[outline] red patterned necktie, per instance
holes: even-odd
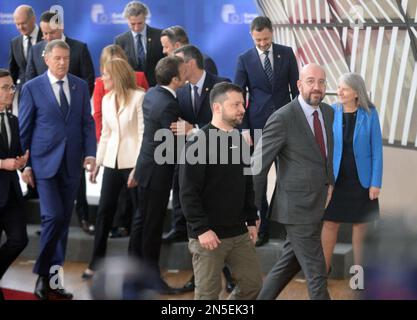
[[[314,132],[315,138],[319,146],[321,152],[325,160],[326,158],[326,153],[324,139],[323,132],[320,120],[318,116],[318,111],[314,111],[313,113],[314,119],[313,124],[314,128]]]

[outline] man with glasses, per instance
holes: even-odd
[[[250,30],[255,46],[239,56],[237,66],[234,83],[238,84],[248,95],[247,108],[244,119],[242,124],[243,134],[249,145],[254,146],[257,141],[253,141],[255,129],[263,129],[266,122],[271,114],[293,99],[298,95],[298,91],[296,83],[299,75],[297,63],[292,48],[285,46],[273,43],[273,33],[272,24],[269,18],[262,16],[255,18],[251,24]],[[261,246],[267,242],[269,238],[267,218],[268,204],[265,190],[262,205],[259,209],[261,217],[261,223],[259,231],[257,246]]]
[[[3,276],[9,267],[27,245],[28,239],[26,229],[26,219],[22,203],[22,193],[19,182],[17,171],[25,166],[29,155],[27,151],[25,155],[21,149],[18,120],[19,119],[6,110],[12,103],[16,89],[9,71],[4,69],[0,69],[0,232],[4,230],[7,240],[0,247],[0,281]],[[1,289],[0,290],[0,300],[4,299]]]
[[[271,205],[271,219],[283,225],[287,234],[282,255],[270,271],[266,278],[258,299],[275,299],[296,274],[302,270],[306,278],[310,299],[328,299],[326,266],[321,243],[321,223],[324,211],[330,200],[334,184],[333,167],[333,109],[328,105],[321,102],[326,94],[326,77],[324,69],[316,64],[308,64],[302,68],[297,85],[300,93],[298,97],[271,115],[264,128],[262,137],[254,151],[253,166],[260,173],[254,176],[255,203],[259,206],[262,200],[268,172],[274,160],[278,165],[277,178],[274,195]]]

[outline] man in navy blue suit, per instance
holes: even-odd
[[[25,80],[28,81],[44,73],[48,69],[43,57],[47,43],[57,39],[65,41],[71,49],[70,57],[69,72],[70,73],[86,81],[88,84],[90,96],[93,94],[95,78],[94,68],[89,50],[86,44],[77,40],[72,39],[64,35],[64,31],[63,27],[57,19],[57,13],[48,11],[45,11],[40,18],[40,27],[42,31],[44,40],[32,47],[28,54]]]
[[[187,34],[185,30],[181,26],[175,25],[177,26],[172,26],[162,30],[160,39],[162,46],[164,55],[169,55],[173,53],[177,49],[181,47],[189,44],[189,39]],[[214,75],[218,75],[217,67],[215,63],[212,58],[202,52],[204,63],[204,70]]]
[[[72,294],[66,291],[54,273],[64,262],[69,225],[79,182],[80,173],[82,166],[89,171],[95,170],[95,162],[96,144],[94,122],[91,114],[90,99],[87,82],[68,73],[70,58],[70,48],[63,40],[53,40],[46,45],[45,52],[45,62],[48,67],[48,71],[23,85],[20,103],[20,131],[22,148],[30,150],[31,154],[27,166],[22,175],[23,180],[31,186],[37,185],[40,200],[41,214],[41,224],[40,253],[33,270],[39,276],[35,288],[35,293],[40,299],[61,298],[72,299]]]
[[[298,95],[297,82],[299,75],[297,63],[293,50],[289,47],[273,43],[273,33],[272,24],[269,18],[262,16],[258,16],[252,22],[250,28],[255,47],[241,54],[238,59],[234,82],[249,94],[249,99],[247,102],[247,109],[242,124],[243,134],[249,145],[254,146],[257,141],[254,141],[254,129],[263,129],[267,120],[272,113],[288,103]],[[262,208],[258,208],[261,214],[261,224],[258,237],[257,246],[265,244],[269,240],[267,218],[268,204],[266,198],[266,189],[265,194],[262,204]]]
[[[19,182],[19,178],[16,171],[25,166],[28,158],[28,151],[24,156],[23,154],[20,142],[18,119],[6,110],[12,104],[16,87],[13,83],[10,71],[4,69],[0,69],[0,234],[4,229],[7,239],[0,247],[0,280],[13,262],[26,246],[28,242],[24,210],[22,204],[23,197]],[[0,289],[0,301],[4,299],[1,288]]]
[[[159,274],[159,259],[161,246],[164,217],[167,209],[172,183],[174,169],[177,157],[177,143],[167,139],[157,140],[155,136],[162,132],[169,133],[170,125],[180,117],[180,111],[177,98],[176,90],[185,84],[185,65],[182,58],[174,56],[169,56],[160,60],[155,69],[155,74],[158,85],[149,89],[146,93],[143,102],[143,108],[144,130],[141,148],[137,161],[134,178],[138,185],[138,209],[133,219],[129,247],[129,253],[141,259]],[[176,292],[161,279],[160,286],[161,293],[172,294]],[[164,152],[167,161],[158,158],[158,152],[165,146]],[[133,186],[131,179],[128,184]]]

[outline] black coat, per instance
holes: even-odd
[[[180,111],[177,100],[168,90],[158,85],[151,88],[146,92],[142,106],[144,123],[144,131],[141,148],[136,165],[135,176],[140,186],[154,190],[161,190],[170,189],[172,185],[173,173],[176,160],[176,154],[177,150],[175,140],[165,143],[166,149],[165,149],[167,158],[173,159],[170,163],[160,164],[156,163],[154,158],[155,150],[163,144],[165,139],[162,141],[155,141],[155,133],[161,129],[168,129],[164,132],[171,134],[170,126],[172,122],[177,121],[180,116]]]
[[[70,60],[69,73],[74,75],[86,81],[88,84],[90,96],[92,96],[94,89],[95,76],[93,63],[86,43],[66,37],[65,42],[70,46]],[[47,43],[45,40],[33,46],[29,54],[28,59],[28,63],[26,71],[26,82],[44,73],[48,68],[44,60],[43,54]]]
[[[135,48],[134,39],[131,31],[128,31],[122,34],[118,35],[115,39],[114,43],[122,47],[126,54],[129,62],[132,67],[135,71],[143,71],[145,74],[147,79],[150,86],[156,86],[155,69],[156,65],[160,59],[164,57],[162,46],[160,40],[161,30],[153,27],[147,26],[146,56],[145,63],[145,69],[141,70],[138,65],[135,52]]]

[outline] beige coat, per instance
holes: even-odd
[[[118,113],[116,107],[115,95],[110,92],[103,97],[102,108],[103,117],[102,118],[102,131],[97,153],[96,160],[98,165],[102,165],[111,168],[115,168],[117,158],[117,164],[119,169],[128,169],[135,167],[141,146],[144,128],[142,106],[145,92],[141,90],[135,90],[128,105],[120,105]]]

